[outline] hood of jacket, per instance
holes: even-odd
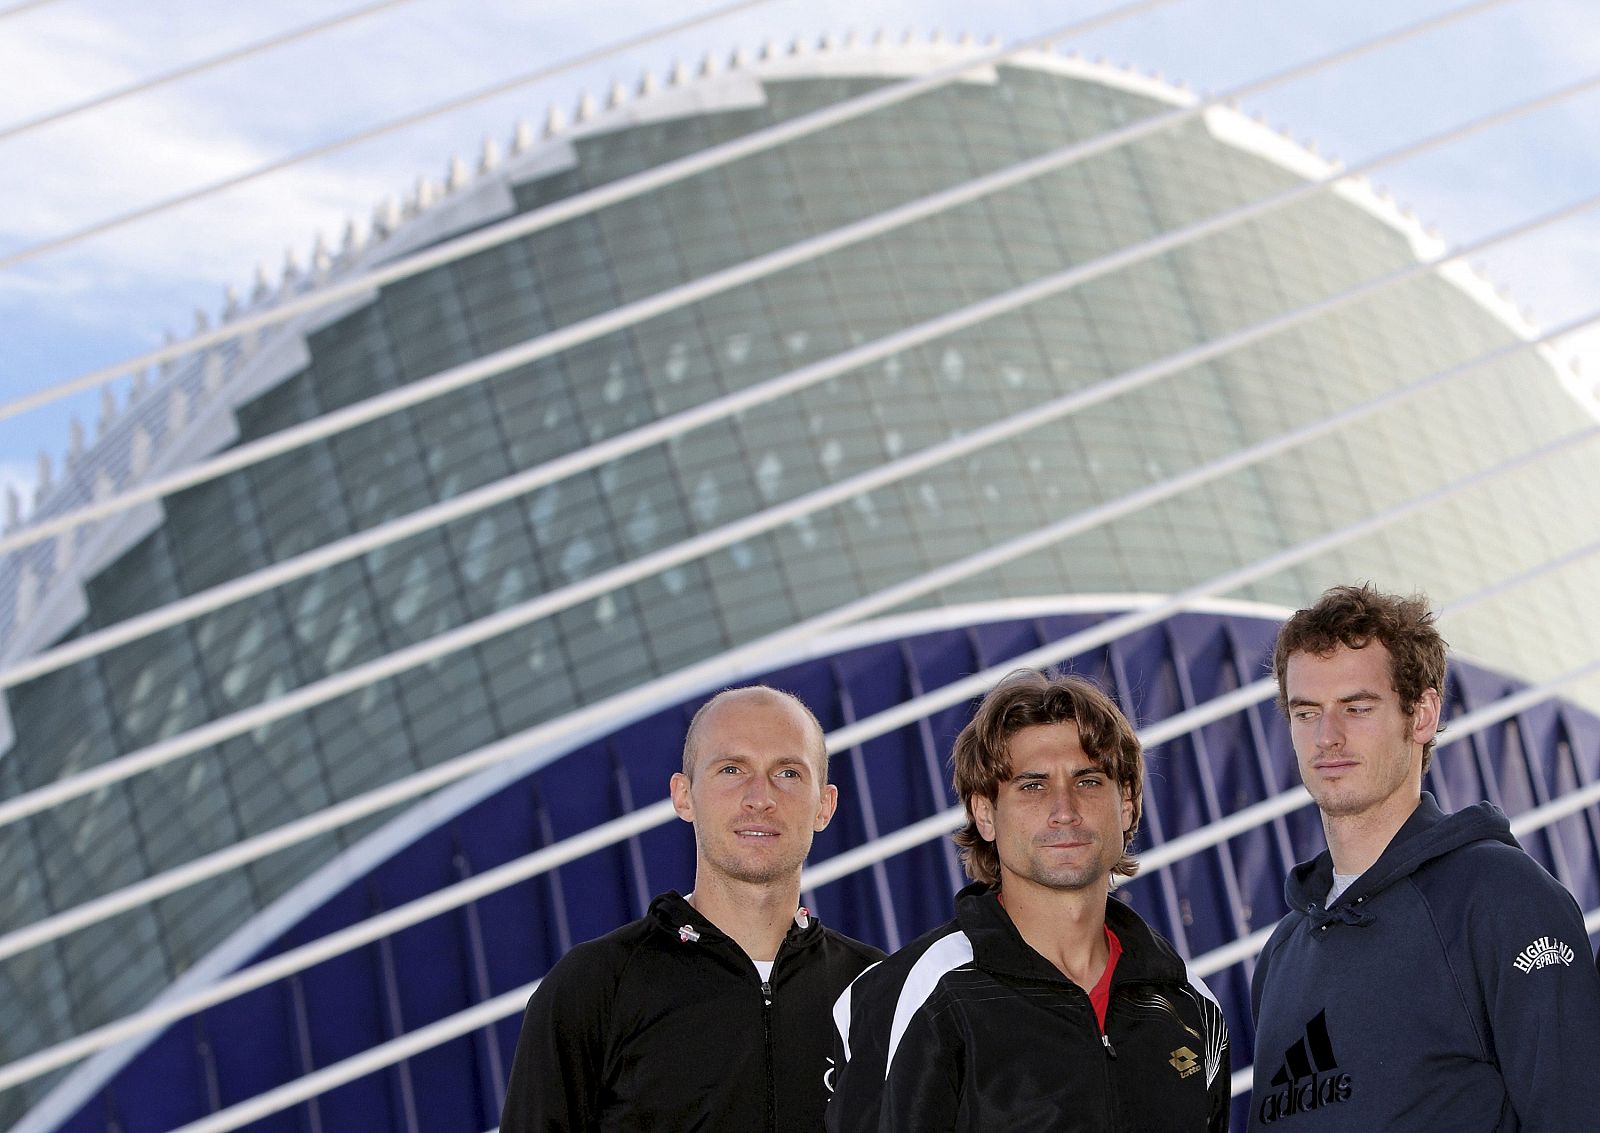
[[[1411,875],[1431,861],[1462,846],[1479,841],[1496,841],[1518,846],[1504,812],[1486,801],[1450,814],[1444,814],[1430,792],[1423,792],[1419,806],[1401,827],[1375,863],[1328,908],[1322,903],[1334,877],[1331,856],[1327,851],[1293,868],[1285,882],[1285,899],[1291,909],[1304,913],[1316,926],[1334,920],[1359,927],[1372,923],[1372,915],[1363,909],[1369,899]]]

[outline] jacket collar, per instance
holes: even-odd
[[[1423,792],[1419,803],[1372,866],[1327,910],[1323,901],[1332,881],[1331,855],[1326,851],[1292,869],[1285,881],[1285,899],[1290,909],[1308,915],[1316,927],[1335,920],[1358,927],[1373,923],[1370,911],[1356,910],[1355,905],[1366,906],[1366,899],[1410,876],[1427,863],[1473,841],[1495,841],[1517,846],[1504,813],[1485,801],[1450,814],[1443,813],[1431,792]]]
[[[957,923],[972,943],[976,966],[996,974],[1064,982],[1063,973],[1025,942],[999,900],[998,891],[980,882],[968,886],[956,894]],[[1187,976],[1184,962],[1166,941],[1156,935],[1133,909],[1113,896],[1106,901],[1106,923],[1117,936],[1123,950],[1113,981],[1119,984],[1132,980],[1183,983]]]
[[[647,916],[657,929],[686,942],[705,942],[726,943],[738,948],[735,942],[676,891],[669,891],[656,897],[650,905]],[[819,918],[801,906],[787,931],[784,943],[787,948],[809,947],[821,938],[823,930]],[[803,910],[806,914],[803,919],[800,914]]]

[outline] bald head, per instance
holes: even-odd
[[[686,733],[682,758],[682,773],[692,780],[701,745],[711,723],[722,713],[751,713],[770,712],[791,718],[810,734],[813,740],[812,751],[821,774],[820,782],[827,782],[828,756],[823,729],[813,713],[799,698],[790,693],[762,685],[755,685],[724,690],[707,701],[695,714]]]

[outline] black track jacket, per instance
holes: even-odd
[[[1112,979],[1104,1042],[1087,994],[1025,943],[991,890],[979,883],[957,894],[955,920],[920,938],[856,980],[835,1005],[837,1086],[826,1116],[831,1133],[933,1133],[939,1131],[1049,1130],[1053,1133],[1219,1133],[1229,1126],[1230,1081],[1227,1030],[1220,1007],[1175,952],[1120,900],[1108,899],[1106,921],[1124,948]]]
[[[882,952],[827,929],[814,918],[791,927],[776,956],[770,984],[764,984],[746,953],[673,891],[656,898],[645,917],[570,950],[541,982],[527,1005],[502,1117],[501,1133],[568,1130],[816,1131],[831,1085],[829,1009],[840,992]]]

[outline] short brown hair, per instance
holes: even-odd
[[[798,708],[809,722],[821,771],[821,783],[827,783],[829,757],[824,730],[812,710],[797,696],[785,690],[758,684],[723,689],[705,702],[694,714],[686,732],[682,755],[682,773],[692,781],[694,763],[701,732],[713,708],[727,700],[738,698],[758,698],[780,703],[787,702]]]
[[[1277,706],[1287,716],[1286,674],[1289,657],[1300,652],[1322,657],[1340,647],[1359,649],[1377,641],[1389,653],[1391,682],[1403,713],[1410,715],[1427,689],[1436,690],[1442,699],[1445,691],[1447,644],[1438,631],[1426,597],[1420,594],[1404,597],[1380,592],[1369,582],[1359,586],[1343,585],[1328,589],[1313,606],[1297,611],[1281,627],[1274,650],[1273,665],[1278,687]],[[1421,770],[1426,773],[1433,754],[1434,740],[1425,745]]]
[[[993,886],[1000,880],[998,851],[980,835],[970,802],[975,795],[996,802],[1000,787],[1013,776],[1008,744],[1011,736],[1026,727],[1070,722],[1076,724],[1083,749],[1120,787],[1130,789],[1133,819],[1124,837],[1124,853],[1112,872],[1131,878],[1139,868],[1137,860],[1128,852],[1138,828],[1142,807],[1143,751],[1134,729],[1113,701],[1095,683],[1078,675],[1021,668],[1007,675],[983,698],[972,719],[956,738],[951,757],[953,787],[966,809],[967,825],[954,836],[967,872],[974,879]]]

